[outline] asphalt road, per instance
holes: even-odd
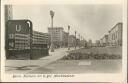
[[[60,48],[62,49],[57,49],[53,52],[49,52],[50,55],[45,57],[43,57],[37,60],[6,60],[5,63],[5,69],[6,73],[26,73],[34,70],[38,68],[42,67],[46,65],[54,62],[59,59],[60,59],[64,56],[67,55],[67,48]]]

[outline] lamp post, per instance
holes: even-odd
[[[54,48],[53,39],[53,21],[54,13],[51,9],[50,11],[51,21],[51,26],[52,30],[51,31],[51,52],[54,52]]]
[[[70,50],[69,41],[69,36],[70,26],[68,24],[68,50]]]
[[[80,33],[79,35],[79,49],[80,47]]]
[[[76,48],[76,42],[77,44],[76,34],[77,32],[75,30],[75,50]]]
[[[81,35],[81,48],[83,45],[83,37]]]

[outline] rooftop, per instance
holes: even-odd
[[[53,27],[53,29],[58,29],[63,29],[63,27]],[[51,27],[48,27],[48,29],[52,29]]]
[[[110,31],[109,29],[109,34],[116,26],[121,25],[124,23],[121,22],[117,23]]]

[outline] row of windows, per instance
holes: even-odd
[[[43,33],[33,32],[33,36],[45,36],[43,37],[47,36],[51,36],[49,34]]]
[[[9,47],[14,48],[18,48],[22,47],[22,48],[26,47],[30,47],[30,44],[23,43],[21,44],[22,43],[18,44],[20,43],[9,42]]]
[[[25,38],[15,37],[15,40],[24,41],[30,41],[30,38]]]
[[[117,39],[118,37],[118,32],[117,32],[110,34],[110,37],[109,38],[113,40]]]
[[[49,42],[33,42],[33,44],[47,44]]]
[[[53,31],[53,32],[50,33],[54,34],[60,34],[60,32],[58,32]]]
[[[45,40],[47,40],[49,38],[43,37],[34,36],[33,39]]]
[[[23,43],[21,44],[22,43],[18,44],[20,43],[15,43],[15,44],[12,42],[10,42],[9,45],[9,47],[19,49],[23,48],[21,49],[30,48],[30,44]],[[44,41],[46,42],[33,42],[33,44],[47,44],[49,42]]]
[[[19,47],[21,48],[9,48],[9,50],[21,50],[30,49],[30,47],[24,47],[26,48]]]
[[[49,32],[53,32],[52,31],[56,32],[60,32],[62,30],[58,29],[49,29]]]
[[[30,38],[30,35],[18,34],[10,34],[8,35],[9,39],[13,39],[24,38]]]
[[[23,40],[17,40],[16,39],[15,44],[29,44],[30,42],[31,41]],[[48,42],[48,40],[33,40],[33,42]]]
[[[17,41],[25,41],[26,42],[31,40],[26,38],[25,39],[21,38],[18,38],[14,40]]]
[[[32,42],[46,42],[44,41],[40,41],[35,40],[35,41]]]
[[[41,37],[45,37],[45,35],[35,34],[33,36]]]
[[[60,36],[52,36],[52,38],[60,38]]]
[[[21,45],[29,45],[31,43],[29,42],[15,42],[15,46],[16,44]]]
[[[20,43],[30,42],[30,39],[26,37],[22,38],[24,37],[15,37],[15,41],[16,43],[19,42],[19,43],[22,42]],[[47,38],[35,37],[34,36],[33,41],[45,41],[49,39]]]
[[[29,44],[31,42],[27,41],[15,41],[16,44]]]
[[[21,46],[23,48],[31,46],[29,45],[23,45],[17,44],[16,43],[15,48],[19,48],[18,47],[20,48]]]
[[[25,46],[27,47],[23,47],[17,46],[19,47],[15,47],[15,49],[30,49],[30,47]]]
[[[20,34],[9,34],[9,39],[25,39],[28,38],[26,39],[30,38],[30,35]],[[44,39],[45,38],[49,38],[51,36],[45,36],[37,35],[33,35],[33,38],[40,38]]]
[[[30,34],[26,35],[27,34],[15,34],[15,36],[20,37],[30,37]]]

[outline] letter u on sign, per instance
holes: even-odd
[[[16,25],[16,31],[19,32],[21,31],[21,25]]]

